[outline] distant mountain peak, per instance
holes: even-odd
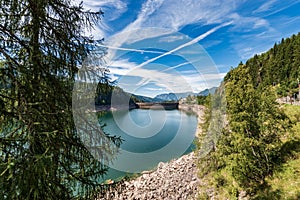
[[[213,88],[206,89],[198,93],[199,96],[208,96],[210,94],[214,94],[217,88],[218,87],[211,87]]]
[[[218,87],[211,87],[213,88],[206,89],[198,93],[191,92],[175,93],[166,93],[160,94],[156,96],[155,95],[155,99],[161,99],[163,101],[178,101],[183,98],[185,98],[189,96],[206,96],[210,94],[213,94],[217,88]]]

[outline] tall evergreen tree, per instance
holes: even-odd
[[[261,90],[255,88],[250,76],[249,69],[246,65],[239,65],[239,67],[231,71],[228,76],[225,84],[226,88],[227,112],[228,116],[229,126],[220,139],[218,146],[219,150],[216,157],[220,158],[222,165],[231,171],[232,175],[240,187],[250,192],[252,192],[265,183],[265,178],[271,175],[276,165],[279,161],[281,144],[280,136],[284,135],[289,125],[289,121],[282,111],[278,107],[275,101],[275,94],[270,87],[266,87]]]
[[[78,67],[90,52],[95,42],[92,38],[84,36],[84,31],[89,30],[100,20],[101,12],[84,11],[82,4],[75,5],[69,0],[0,0],[0,139],[0,199],[70,199],[75,197],[86,198],[91,196],[92,192],[98,184],[97,179],[106,172],[106,167],[93,157],[81,141],[78,132],[75,127],[72,115],[72,90]],[[105,145],[120,143],[118,139],[99,132],[100,138],[109,143]],[[101,159],[105,159],[105,155],[112,153],[110,148],[100,148]]]

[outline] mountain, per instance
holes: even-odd
[[[177,101],[190,95],[192,96],[197,95],[196,93],[188,92],[184,93],[166,93],[157,95],[155,98],[160,99],[164,101]]]
[[[218,87],[213,87],[209,89],[206,89],[198,93],[198,96],[208,96],[210,94],[214,94],[217,88]]]
[[[145,96],[138,95],[132,94],[131,93],[131,98],[136,102],[160,102],[165,101],[161,99],[156,97],[154,98],[149,97]]]
[[[160,94],[155,97],[157,99],[161,99],[163,101],[178,101],[178,96],[177,98],[176,94],[172,93],[163,93],[165,94]]]
[[[165,101],[165,100],[158,98],[153,98],[145,96],[137,95],[126,92],[121,88],[117,86],[113,86],[113,85],[99,83],[97,89],[97,93],[95,99],[95,104],[98,105],[109,105],[112,103],[111,100],[112,96],[114,96],[114,103],[122,105],[122,104],[127,103],[128,99],[129,99],[129,105],[133,105],[138,102],[161,102]]]
[[[108,85],[99,83],[98,85],[96,98],[95,99],[95,104],[98,105],[110,105],[111,103],[112,94],[114,93],[114,96],[118,98],[115,99],[115,103],[124,104],[124,102],[122,101],[129,99],[129,103],[130,105],[139,102],[159,102],[174,101],[178,101],[183,98],[185,98],[189,96],[206,96],[210,93],[214,93],[216,89],[216,87],[204,90],[199,93],[188,92],[182,93],[166,93],[160,94],[154,97],[155,98],[139,95],[133,94],[126,92],[121,88],[116,86]]]
[[[218,87],[213,87],[209,89],[206,89],[198,93],[189,92],[181,93],[165,93],[157,95],[155,98],[156,99],[164,101],[177,101],[183,98],[185,98],[189,96],[208,96],[210,93],[213,94],[217,88]]]
[[[177,95],[178,99],[185,98],[188,96],[194,96],[198,94],[196,93],[190,92],[186,92],[184,93],[176,93],[176,97]]]

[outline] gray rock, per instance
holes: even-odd
[[[169,163],[165,163],[161,162],[158,165],[156,170],[152,171],[143,172],[141,176],[133,180],[124,182],[121,188],[119,188],[123,191],[112,191],[108,192],[104,195],[98,199],[105,199],[110,200],[125,199],[168,199],[172,200],[183,199],[194,199],[197,195],[197,188],[200,183],[199,179],[197,177],[197,169],[196,167],[194,153],[192,153],[185,155],[178,159],[170,161]]]

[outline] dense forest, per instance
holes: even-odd
[[[126,92],[121,88],[113,83],[98,83],[97,86],[95,97],[95,104],[96,106],[103,105],[113,106],[114,105],[129,105],[130,107],[134,107],[136,103],[143,102],[163,102],[164,100],[162,99],[154,98],[138,95],[132,94],[128,92]]]
[[[245,197],[252,199],[279,199],[286,195],[291,199],[298,199],[300,195],[297,190],[287,193],[274,182],[275,174],[284,173],[288,168],[283,166],[288,165],[292,162],[298,162],[300,141],[299,138],[299,116],[295,113],[291,114],[289,107],[280,105],[276,102],[276,98],[286,94],[290,95],[296,93],[297,89],[297,78],[299,78],[300,45],[300,34],[282,40],[281,44],[275,44],[274,47],[267,52],[260,55],[256,55],[245,63],[241,63],[235,68],[231,69],[225,77],[224,82],[218,91],[216,95],[220,96],[220,91],[223,91],[222,101],[226,103],[226,115],[227,122],[223,129],[218,131],[209,127],[214,127],[213,123],[219,120],[220,116],[214,116],[213,103],[207,103],[206,120],[202,127],[207,134],[216,136],[213,141],[217,144],[210,148],[210,153],[206,156],[200,158],[199,163],[199,174],[201,178],[205,178],[208,185],[213,188],[219,199],[226,198],[234,199]],[[204,136],[199,143],[200,152],[205,143]],[[204,190],[200,190],[201,197],[208,198]],[[293,169],[296,174],[299,168]],[[298,110],[298,108],[292,108]]]
[[[277,93],[281,96],[293,95],[297,90],[298,85],[298,81],[300,77],[300,32],[296,35],[292,35],[290,38],[282,39],[280,44],[275,43],[273,47],[268,51],[260,55],[256,55],[245,63],[246,67],[249,68],[249,72],[252,82],[255,87],[264,87],[274,85],[278,85]],[[226,81],[234,70],[233,70],[225,77],[225,81]]]
[[[95,104],[98,105],[111,105],[112,103],[112,99],[113,95],[115,97],[115,101],[119,101],[114,103],[122,104],[133,105],[134,105],[135,99],[132,95],[126,92],[122,89],[121,88],[110,83],[98,83],[97,86],[95,97]]]

